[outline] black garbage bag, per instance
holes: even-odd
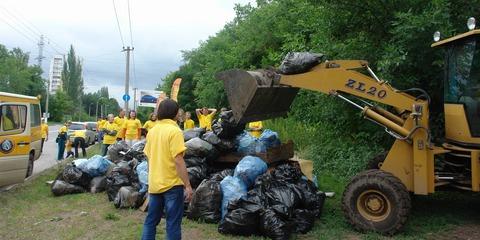
[[[288,240],[292,232],[292,225],[283,218],[272,209],[267,209],[261,217],[260,230],[263,236],[276,240]]]
[[[293,216],[294,230],[295,233],[299,233],[304,234],[308,232],[313,228],[315,220],[315,215],[312,211],[304,209],[295,209]]]
[[[62,180],[55,180],[53,184],[52,185],[51,190],[55,197],[56,196],[60,196],[70,194],[81,193],[85,192],[85,189],[83,187],[72,184],[69,183]]]
[[[118,163],[120,161],[125,159],[124,153],[123,155],[122,152],[125,153],[128,151],[129,147],[125,141],[117,141],[117,142],[109,146],[107,152],[108,159],[114,163]]]
[[[100,176],[93,178],[90,183],[90,192],[93,193],[97,193],[105,191],[106,187],[106,177],[104,176]]]
[[[119,190],[122,186],[128,186],[132,185],[127,175],[121,174],[121,172],[117,171],[113,171],[107,176],[106,183],[106,188],[107,194],[109,201],[113,201],[116,197]]]
[[[221,152],[226,153],[235,151],[237,148],[237,143],[235,139],[220,139],[220,143],[214,146]]]
[[[125,155],[125,159],[128,160],[136,159],[142,161],[147,158],[143,151],[145,146],[145,140],[141,140],[133,145],[132,147],[128,149]]]
[[[214,145],[218,145],[220,142],[220,138],[213,132],[208,132],[204,134],[203,135],[201,138],[202,140],[206,141],[211,144]]]
[[[303,195],[300,189],[294,185],[283,181],[272,181],[267,187],[264,193],[268,200],[270,206],[276,206],[274,208],[278,214],[290,218],[292,215],[294,209],[300,206]]]
[[[303,73],[308,71],[312,68],[317,65],[322,61],[324,56],[323,54],[306,52],[289,52],[285,57],[282,62],[279,68],[280,73],[287,75],[290,74],[294,74]]]
[[[192,167],[203,165],[207,164],[206,163],[206,158],[202,157],[189,156],[188,158],[184,158],[185,163],[187,168]]]
[[[68,183],[80,186],[86,188],[88,188],[90,183],[91,177],[87,174],[83,172],[78,168],[73,165],[67,165],[62,172],[62,180],[63,180]]]
[[[294,183],[301,179],[302,175],[303,175],[300,169],[296,167],[289,164],[283,164],[278,166],[273,170],[272,174],[276,180],[282,180],[290,183]]]
[[[143,194],[139,193],[138,190],[133,187],[129,186],[122,186],[119,190],[114,200],[114,206],[117,208],[138,208],[143,202]]]
[[[187,170],[189,177],[190,183],[192,187],[192,188],[196,188],[207,176],[207,168],[203,165],[199,165],[201,166],[198,166],[187,168]]]
[[[257,198],[241,198],[235,201],[230,202],[227,209],[227,213],[224,218],[219,224],[218,231],[223,234],[228,234],[248,236],[258,234],[259,230],[260,222],[260,218],[263,212],[264,207],[260,202],[256,202]]]
[[[194,220],[203,220],[208,223],[218,223],[221,217],[221,212],[222,194],[219,181],[209,180],[203,180],[200,185],[196,188],[191,201],[189,205],[188,211],[187,218]]]
[[[295,184],[298,189],[302,192],[303,196],[301,200],[301,208],[309,210],[313,212],[316,217],[320,217],[323,207],[326,196],[323,192],[319,192],[318,189],[313,182],[307,179],[303,179],[298,180],[296,184]]]
[[[185,153],[186,158],[193,156],[202,157],[206,157],[212,153],[210,152],[214,151],[214,149],[213,145],[197,137],[190,140],[185,143],[187,149]]]
[[[221,171],[213,174],[210,178],[210,180],[217,181],[221,181],[227,176],[233,176],[234,170],[232,169],[225,169]]]
[[[201,128],[193,128],[195,129],[190,129],[183,131],[184,139],[184,141],[188,141],[194,138],[199,138],[205,133],[205,129]]]
[[[220,112],[219,119],[214,120],[212,127],[213,132],[220,138],[223,139],[230,139],[234,138],[239,134],[245,129],[245,125],[243,124],[237,124],[235,119],[233,115],[233,110],[228,110],[230,111],[225,111],[221,113]]]

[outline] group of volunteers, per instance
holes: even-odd
[[[117,117],[110,113],[105,119],[99,118],[97,122],[98,139],[102,142],[102,156],[106,155],[109,146],[121,140],[131,146],[141,139],[146,138],[144,152],[148,160],[148,192],[149,196],[148,207],[148,213],[145,220],[142,233],[142,239],[155,239],[157,225],[160,223],[161,218],[165,215],[166,219],[166,239],[181,239],[181,225],[185,201],[189,202],[193,193],[189,180],[184,158],[184,153],[186,149],[182,130],[195,129],[196,124],[192,117],[190,112],[184,112],[178,105],[176,101],[169,99],[165,99],[159,104],[156,112],[150,114],[148,119],[143,125],[136,115],[136,111],[130,111],[127,118],[124,110],[120,110]],[[73,144],[69,144],[70,139],[67,133],[71,122],[67,121],[64,126],[60,128],[57,140],[59,149],[58,160],[63,159],[65,148],[75,146],[75,157],[78,157],[77,146],[82,147],[84,158],[85,133],[73,133],[74,137]],[[207,131],[212,131],[212,123],[217,113],[217,109],[204,107],[195,110],[198,121],[198,127],[203,128]],[[248,130],[252,136],[257,137],[261,135],[263,127],[262,122],[253,122],[248,124]],[[48,126],[46,132],[45,141],[48,137]],[[226,107],[222,108],[221,112],[227,111]]]

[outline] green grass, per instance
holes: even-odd
[[[108,201],[105,193],[93,194],[87,193],[55,197],[50,193],[50,188],[45,182],[53,179],[63,166],[59,165],[43,173],[38,177],[11,190],[0,194],[0,211],[3,215],[0,219],[0,236],[5,239],[138,239],[141,233],[145,213],[135,210],[116,210],[112,203]],[[449,236],[449,232],[459,226],[466,224],[472,224],[478,227],[480,220],[477,216],[480,211],[479,194],[451,192],[451,193],[442,192],[431,196],[414,196],[412,213],[403,233],[397,235],[392,239],[431,239],[440,236]],[[355,232],[344,220],[341,210],[341,194],[347,182],[344,178],[328,174],[318,175],[320,189],[337,193],[334,197],[327,199],[322,216],[316,223],[314,228],[309,234],[292,236],[295,239],[385,239],[385,237],[372,233],[363,234]],[[244,238],[234,236],[222,235],[218,233],[216,224],[197,223],[184,218],[183,225],[183,231],[184,239],[264,239],[260,237]],[[164,239],[164,220],[158,228],[158,239]],[[99,146],[93,146],[89,151],[89,157],[99,152]]]

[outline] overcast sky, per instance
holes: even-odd
[[[83,61],[84,71],[85,92],[95,92],[102,86],[108,86],[111,96],[116,98],[122,107],[121,97],[124,91],[125,67],[125,54],[121,52],[123,46],[115,17],[114,6],[111,0],[0,0],[0,43],[10,48],[19,47],[30,53],[32,63],[38,55],[38,41],[40,33],[47,37],[44,53],[45,58],[42,65],[43,71],[48,72],[51,57],[57,52],[66,53],[71,43]],[[153,89],[166,74],[177,69],[181,64],[181,51],[198,47],[199,43],[218,32],[225,24],[235,17],[234,3],[246,4],[255,0],[178,0],[174,1],[154,0],[130,0],[130,11],[134,51],[135,71],[131,68],[130,86],[142,89]],[[125,46],[131,46],[127,0],[114,0]]]

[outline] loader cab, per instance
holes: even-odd
[[[480,148],[480,30],[473,29],[468,32],[432,44],[432,47],[442,46],[445,50],[445,68],[444,91],[445,132],[445,137],[448,142],[457,145],[468,147]]]

